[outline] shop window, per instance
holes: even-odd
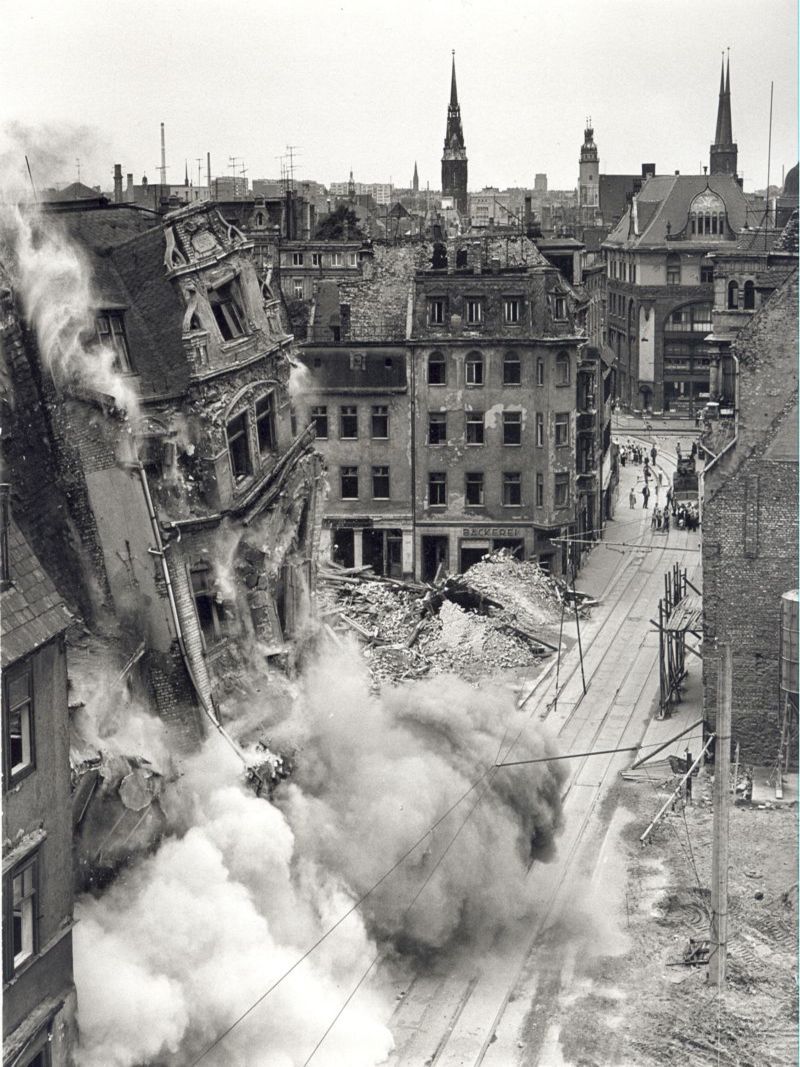
[[[517,385],[521,384],[521,363],[519,357],[516,353],[505,353],[503,364],[503,385]]]
[[[466,444],[471,445],[483,445],[485,442],[485,430],[484,413],[471,411],[466,413],[465,420],[465,436]]]
[[[31,662],[27,661],[4,671],[3,684],[4,770],[6,789],[35,769],[33,676]]]
[[[255,401],[255,418],[259,450],[261,454],[275,449],[275,433],[273,399],[273,394],[269,393]]]
[[[438,445],[445,444],[447,440],[447,412],[429,413],[428,445]]]
[[[372,466],[372,491],[374,499],[390,499],[390,491],[389,466]]]
[[[357,466],[342,466],[340,473],[341,499],[358,499],[359,495],[358,470]]]
[[[565,386],[570,384],[571,377],[570,372],[570,361],[569,354],[564,351],[560,351],[556,358],[556,385],[561,386]]]
[[[503,414],[503,445],[521,445],[522,441],[522,413],[505,411]]]
[[[555,443],[556,447],[561,447],[569,445],[569,423],[570,417],[569,413],[557,413],[555,416]]]
[[[120,312],[107,311],[96,315],[96,332],[100,344],[112,351],[114,359],[114,368],[123,373],[130,373],[132,369],[122,313]]]
[[[228,422],[226,426],[229,455],[234,478],[239,481],[249,476],[252,471],[251,457],[248,436],[248,419],[247,412],[243,412]]]
[[[447,503],[447,476],[446,472],[430,472],[428,481],[429,501],[429,507],[444,507]]]
[[[345,405],[340,407],[340,438],[344,440],[350,439],[351,440],[357,439],[358,433],[357,405]]]
[[[503,472],[503,506],[510,507],[518,507],[522,505],[521,482],[521,472]]]
[[[569,474],[564,473],[562,474],[556,474],[554,478],[554,499],[555,507],[559,508],[568,506],[570,498],[570,479]]]
[[[209,290],[208,298],[223,340],[230,341],[244,335],[244,316],[239,298],[233,282]]]
[[[311,417],[315,430],[315,435],[317,439],[328,439],[328,411],[326,405],[312,407],[311,412]]]
[[[467,385],[474,386],[479,386],[483,385],[484,379],[484,370],[483,357],[478,353],[471,353],[466,357],[465,370],[465,380]]]
[[[728,286],[727,294],[728,294],[727,303],[728,309],[738,309],[739,303],[738,283],[735,281],[731,281]]]
[[[4,978],[8,981],[39,951],[39,857],[35,853],[11,869],[4,879],[3,908]]]
[[[445,357],[439,352],[430,353],[428,360],[428,385],[446,385],[446,366]]]
[[[754,284],[750,279],[744,283],[743,292],[743,305],[745,310],[755,310],[755,288]]]
[[[373,439],[388,439],[389,435],[389,411],[387,405],[374,405],[372,408],[371,421],[371,435]]]
[[[484,476],[483,472],[470,472],[465,475],[465,502],[467,506],[482,506],[484,503]]]
[[[230,612],[214,587],[213,573],[209,564],[199,564],[191,568],[190,573],[191,586],[198,619],[205,644],[211,646],[222,640],[226,633],[231,619]]]

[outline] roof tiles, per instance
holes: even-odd
[[[71,617],[64,603],[17,526],[12,519],[9,529],[9,555],[11,587],[0,594],[0,660],[4,668],[46,643],[69,626]]]

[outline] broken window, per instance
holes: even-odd
[[[480,353],[473,352],[467,356],[465,366],[465,379],[467,385],[479,386],[483,385],[484,377],[484,369],[483,358]]]
[[[522,412],[507,411],[503,413],[503,445],[521,445],[522,441],[521,433],[522,427]]]
[[[505,353],[503,364],[503,385],[516,385],[521,384],[521,363],[518,354],[513,352]]]
[[[467,412],[465,418],[465,437],[467,445],[483,445],[485,442],[484,429],[485,427],[484,412]]]
[[[238,293],[232,281],[209,291],[208,295],[210,304],[223,340],[228,342],[244,335],[244,317]]]
[[[435,352],[430,354],[428,361],[428,385],[446,385],[446,364],[444,356],[440,352]]]
[[[429,486],[429,507],[435,507],[446,506],[447,502],[447,477],[446,472],[431,472],[429,475],[428,488]]]
[[[209,564],[201,563],[191,568],[190,573],[191,586],[198,618],[204,642],[208,646],[218,643],[226,634],[232,617],[230,611],[215,589],[212,570]]]
[[[503,472],[503,506],[512,507],[516,507],[521,506],[522,502],[521,487],[521,472]]]
[[[252,473],[252,467],[248,435],[248,419],[246,410],[229,421],[226,428],[229,455],[234,478],[238,481],[247,477]]]
[[[7,981],[13,977],[17,970],[39,951],[39,909],[38,904],[39,882],[39,855],[33,855],[14,867],[4,881],[4,905],[3,940],[5,948],[4,955],[4,976]]]
[[[130,373],[132,369],[122,313],[114,311],[107,311],[96,315],[96,330],[98,339],[101,344],[113,352],[115,369],[123,373]]]
[[[341,499],[358,499],[359,495],[358,476],[358,468],[355,466],[343,466],[340,471],[341,491]]]
[[[555,418],[555,443],[556,447],[565,446],[569,444],[569,423],[570,417],[569,413],[556,413]]]
[[[568,506],[570,497],[570,477],[568,473],[555,474],[554,481],[554,500],[556,508]]]
[[[262,454],[275,448],[275,435],[273,401],[273,394],[269,393],[255,401],[255,418],[259,450]]]
[[[31,661],[27,661],[4,672],[3,685],[4,771],[7,787],[33,770],[35,766],[33,681]]]
[[[375,405],[372,407],[371,422],[371,434],[373,439],[388,439],[389,413],[387,405]]]
[[[357,439],[358,435],[358,429],[357,406],[353,405],[345,405],[340,407],[340,439]]]
[[[389,470],[389,466],[372,466],[372,486],[374,499],[389,499],[390,495]]]
[[[311,419],[314,425],[315,431],[315,435],[317,439],[327,439],[328,435],[328,421],[327,406],[322,405],[312,407],[311,412]]]
[[[483,472],[470,472],[465,475],[465,501],[467,506],[481,506],[484,502],[484,476]]]
[[[429,413],[429,421],[428,444],[433,445],[445,444],[447,440],[447,412]]]

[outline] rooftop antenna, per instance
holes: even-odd
[[[202,185],[201,178],[201,167],[202,157],[195,157],[197,163],[198,169],[198,178],[197,182],[198,188]]]
[[[241,157],[229,157],[229,163],[231,166],[233,181],[233,199],[236,200],[236,165],[240,158]]]
[[[160,171],[161,173],[161,184],[166,186],[166,172],[165,139],[165,129],[163,121],[160,125],[161,157]]]

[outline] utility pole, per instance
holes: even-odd
[[[722,642],[719,647],[720,655],[717,691],[712,860],[712,907],[708,977],[710,984],[721,988],[725,985],[727,956],[728,882],[729,850],[729,790],[731,734],[732,671],[730,643]]]

